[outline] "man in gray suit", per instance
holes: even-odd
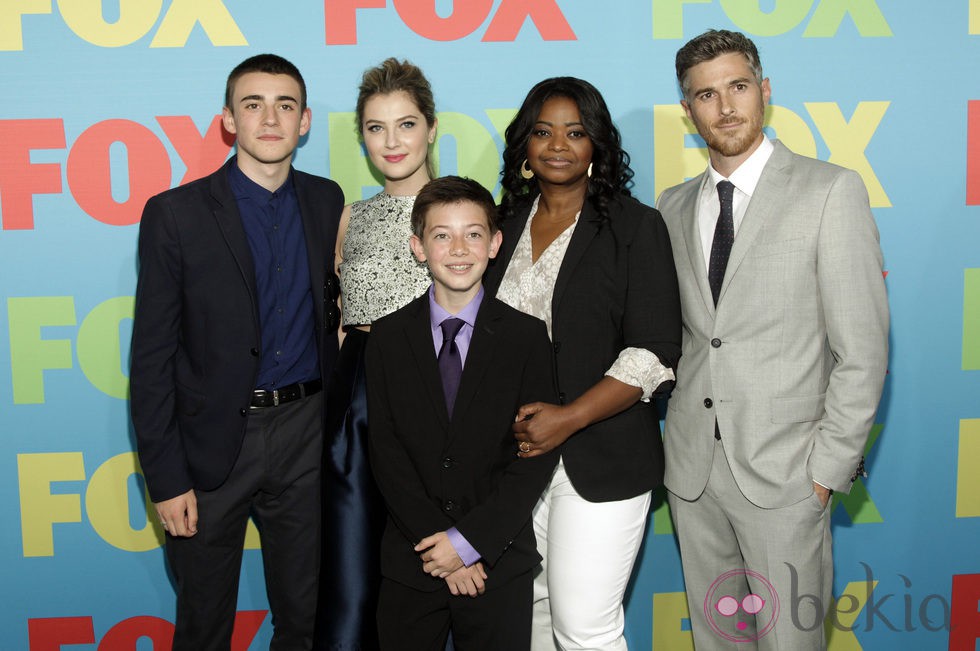
[[[681,550],[691,621],[696,648],[820,649],[825,646],[822,622],[831,599],[832,571],[829,501],[832,491],[848,491],[855,477],[881,393],[887,362],[888,312],[878,235],[862,179],[851,170],[796,155],[763,134],[764,109],[770,98],[770,81],[763,77],[756,46],[741,33],[710,30],[681,47],[675,60],[685,111],[708,146],[710,167],[700,176],[665,191],[658,202],[670,232],[682,299],[683,348],[665,427],[666,487]]]

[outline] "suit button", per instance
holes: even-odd
[[[560,392],[558,395],[559,400],[559,404],[565,404],[566,396],[565,392]]]
[[[255,347],[250,348],[250,353],[253,357],[257,357],[259,354],[259,349]]]
[[[241,408],[239,414],[240,412],[240,416],[245,417],[246,417],[248,412],[246,408]]]
[[[451,468],[453,465],[453,459],[450,457],[445,457],[442,462],[442,467],[446,469]]]
[[[553,347],[554,351],[556,354],[560,352],[561,347],[561,343],[559,342],[554,342]]]
[[[718,338],[713,338],[710,343],[712,347],[716,348],[720,348],[722,344],[722,341]]]
[[[704,398],[704,406],[709,409],[713,406],[713,402],[710,398],[706,398],[705,400]]]
[[[452,511],[455,507],[455,503],[451,500],[447,500],[444,504],[443,507],[445,511]]]

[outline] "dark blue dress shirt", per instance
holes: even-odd
[[[253,259],[257,292],[261,341],[259,373],[255,388],[275,389],[297,382],[317,379],[319,374],[315,335],[315,321],[308,258],[302,220],[291,171],[283,185],[272,193],[249,179],[235,164],[229,167],[229,180],[240,214]]]

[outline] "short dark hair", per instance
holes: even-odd
[[[419,238],[423,238],[428,213],[434,206],[467,203],[476,204],[485,213],[490,234],[496,233],[499,229],[496,204],[490,192],[480,184],[472,179],[456,176],[445,176],[430,181],[421,189],[416,197],[411,215],[412,232]]]
[[[225,98],[225,107],[233,111],[233,95],[235,83],[245,74],[256,72],[276,75],[280,74],[289,76],[296,80],[300,88],[300,109],[305,110],[307,106],[307,94],[305,82],[297,67],[286,59],[277,55],[265,53],[253,56],[243,61],[234,68],[229,75],[226,83]]]
[[[725,30],[717,30],[711,29],[692,39],[678,50],[675,60],[675,66],[677,78],[686,99],[690,89],[687,85],[687,73],[693,67],[701,63],[712,60],[722,55],[732,53],[739,53],[745,56],[757,79],[761,84],[762,78],[762,68],[758,51],[754,43],[742,33]]]
[[[588,183],[587,200],[591,202],[602,220],[608,217],[607,207],[616,195],[629,195],[633,174],[628,153],[622,149],[620,134],[599,91],[587,81],[572,77],[557,77],[542,80],[530,90],[516,115],[506,130],[501,183],[503,189],[502,212],[505,219],[513,216],[518,210],[518,204],[537,195],[537,178],[524,179],[519,171],[527,155],[528,143],[543,106],[547,100],[557,97],[567,98],[575,103],[581,116],[582,124],[593,146],[592,161],[592,173]]]

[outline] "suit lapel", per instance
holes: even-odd
[[[774,150],[765,166],[745,212],[733,244],[719,296],[719,304],[723,299],[726,291],[745,256],[753,245],[763,226],[775,216],[780,204],[772,198],[782,196],[788,180],[787,168],[791,160],[790,152],[777,141]]]
[[[681,214],[686,216],[686,226],[683,230],[685,236],[687,252],[692,270],[706,308],[710,313],[714,313],[715,307],[706,270],[708,252],[703,251],[699,219],[700,198],[707,171],[705,171],[701,176],[687,186],[688,190],[682,202],[680,209]]]
[[[325,258],[324,243],[315,216],[317,212],[308,191],[308,186],[303,181],[302,175],[293,169],[292,173],[294,185],[301,216],[307,253],[312,293],[318,331],[323,329],[324,311],[324,304],[321,293],[325,282]]]
[[[449,419],[432,337],[428,291],[411,303],[411,316],[406,326],[406,346],[410,349],[415,361],[422,384],[429,398],[431,408],[437,415],[443,431],[448,431]]]
[[[485,295],[477,316],[459,388],[454,406],[452,422],[457,422],[460,415],[466,413],[493,361],[497,343],[495,335],[496,322],[501,318],[499,305],[489,295]],[[455,428],[450,433],[455,436]]]
[[[239,268],[251,299],[254,319],[258,322],[258,312],[256,294],[254,263],[239,211],[227,177],[229,164],[234,166],[236,158],[231,158],[228,163],[210,177],[210,191],[213,202],[212,213],[226,243]]]
[[[563,295],[577,266],[602,226],[602,221],[590,203],[586,200],[579,217],[579,221],[573,232],[560,267],[555,284],[552,300],[552,315],[557,313]]]

